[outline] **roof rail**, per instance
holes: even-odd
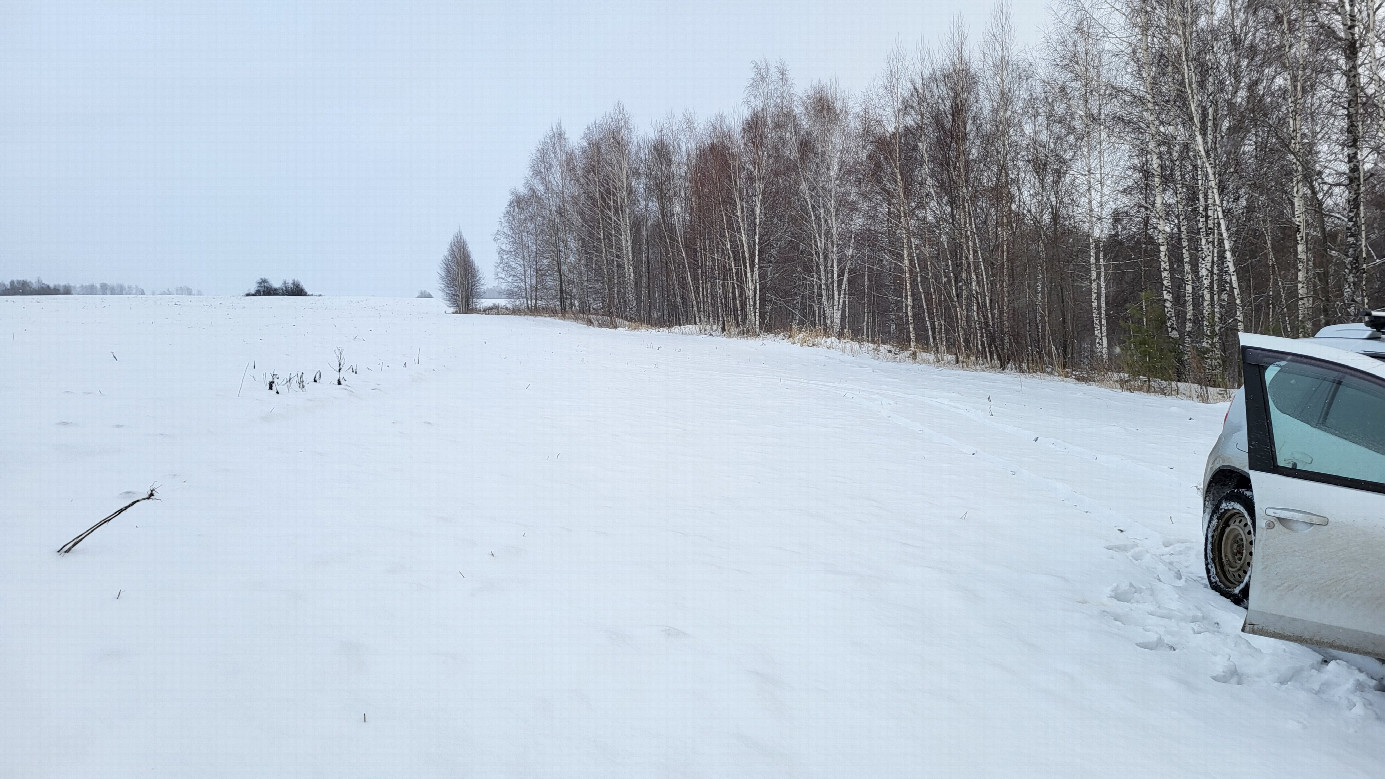
[[[1381,336],[1385,336],[1385,309],[1376,309],[1361,312],[1364,324],[1377,332]]]

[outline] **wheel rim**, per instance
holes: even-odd
[[[1249,573],[1253,547],[1252,542],[1252,527],[1249,519],[1243,511],[1231,509],[1224,512],[1218,520],[1219,531],[1216,544],[1216,564],[1217,574],[1223,585],[1232,590],[1239,588],[1245,581]]]

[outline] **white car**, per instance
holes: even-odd
[[[1209,455],[1204,478],[1205,564],[1211,589],[1248,608],[1243,631],[1385,658],[1385,336],[1385,311],[1375,311],[1361,324],[1326,327],[1314,337],[1298,340],[1242,333],[1240,350],[1245,384],[1231,402],[1220,438]]]

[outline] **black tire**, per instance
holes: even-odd
[[[1206,524],[1204,557],[1207,578],[1211,589],[1236,604],[1245,606],[1248,596],[1254,545],[1255,518],[1254,501],[1250,489],[1232,489],[1222,497],[1209,514]]]

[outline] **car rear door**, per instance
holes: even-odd
[[[1385,365],[1367,356],[1306,341],[1248,335],[1241,335],[1250,471],[1257,517],[1245,632],[1385,657]]]

